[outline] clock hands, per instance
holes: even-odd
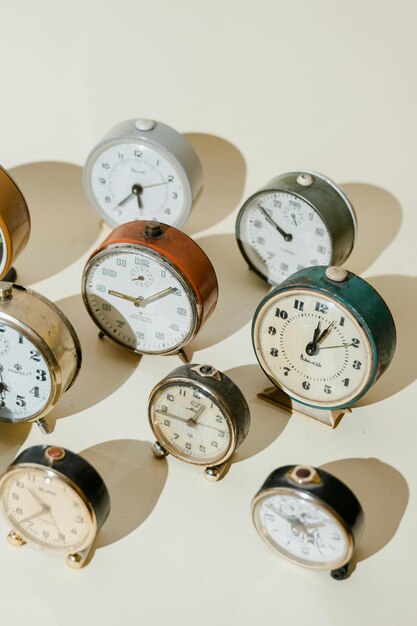
[[[137,183],[133,185],[130,193],[117,204],[117,208],[123,206],[127,203],[134,197],[136,196],[138,203],[139,209],[143,209],[143,203],[141,197],[141,193],[142,195],[144,189],[147,189],[168,184],[173,181],[169,179],[169,180],[151,184],[149,185],[142,185]]]
[[[196,427],[198,426],[212,429],[217,431],[218,432],[225,432],[220,429],[214,426],[213,426],[199,422],[200,423],[191,423],[190,425],[190,418],[183,418],[179,416],[163,411],[156,410],[156,413],[169,417],[172,419],[183,422],[190,426],[194,426]]]
[[[327,336],[331,331],[335,324],[334,321],[329,324],[329,326],[320,333],[320,328],[321,322],[320,320],[314,332],[313,340],[306,345],[305,351],[309,356],[313,356],[317,354],[319,345]]]
[[[197,426],[197,421],[200,416],[204,410],[205,408],[204,404],[203,406],[202,404],[196,412],[195,412],[193,417],[188,419],[187,422],[190,425]]]
[[[285,241],[290,241],[293,239],[292,234],[286,233],[273,219],[268,213],[265,209],[265,208],[258,204],[257,207],[261,212],[264,216],[267,221],[281,234]]]
[[[108,294],[134,303],[135,306],[140,307],[144,307],[149,304],[166,296],[177,291],[177,287],[169,287],[146,298],[140,297],[135,297],[118,291],[112,290],[108,290]]]

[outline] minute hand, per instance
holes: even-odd
[[[146,298],[140,299],[138,300],[137,305],[137,306],[141,307],[145,307],[146,305],[151,303],[162,298],[171,294],[177,291],[177,287],[169,287],[153,295]]]
[[[258,207],[261,212],[264,216],[267,221],[282,235],[285,241],[291,241],[293,237],[292,238],[292,234],[288,233],[287,233],[276,223],[262,206],[258,205]]]

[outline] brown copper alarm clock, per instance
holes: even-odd
[[[216,306],[218,294],[217,278],[211,262],[199,246],[188,236],[176,228],[154,221],[132,221],[117,227],[91,255],[84,269],[82,289],[84,302],[88,312],[103,334],[122,346],[140,354],[178,354],[187,361],[183,348],[193,339]]]
[[[21,192],[7,171],[0,166],[0,279],[6,276],[11,269],[12,263],[24,249],[26,247],[30,233],[30,218],[28,208],[25,200]],[[9,275],[10,279],[13,283],[17,275],[13,269]]]

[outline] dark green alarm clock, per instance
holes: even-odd
[[[333,426],[337,417],[363,396],[385,371],[393,358],[396,344],[396,333],[394,321],[389,308],[379,294],[365,280],[342,268],[317,266],[304,269],[294,274],[266,296],[259,305],[254,316],[252,331],[253,344],[256,356],[262,368],[274,384],[300,406],[309,407],[303,411],[318,420]]]

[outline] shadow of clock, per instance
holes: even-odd
[[[383,375],[363,398],[358,403],[358,407],[375,403],[394,395],[414,382],[417,378],[417,362],[415,358],[417,351],[417,334],[415,320],[415,312],[417,308],[417,277],[398,275],[384,275],[373,277],[367,277],[367,281],[372,285],[385,300],[393,316],[397,332],[397,347],[391,364]]]
[[[17,283],[26,285],[38,282],[60,272],[80,258],[91,246],[100,234],[100,226],[99,219],[84,195],[82,184],[82,167],[74,164],[58,162],[34,162],[12,168],[10,172],[27,200],[31,217],[31,234],[27,248],[17,260],[16,269],[18,274]]]
[[[0,422],[0,472],[7,468],[17,455],[22,445],[29,435],[31,428],[38,428],[35,424],[28,423],[16,424],[11,424]]]
[[[364,459],[344,459],[327,463],[321,466],[324,470],[328,471],[344,482],[355,494],[364,510],[365,520],[365,528],[354,556],[354,560],[358,562],[370,557],[385,547],[394,536],[399,526],[408,504],[409,492],[407,482],[400,472],[393,467],[374,458]]]
[[[246,175],[246,166],[244,158],[240,152],[234,145],[222,138],[208,134],[189,133],[184,135],[195,150],[201,162],[204,174],[204,186],[201,193],[197,199],[189,219],[182,230],[188,234],[199,232],[221,221],[236,208],[242,197]]]
[[[374,263],[380,255],[395,238],[400,228],[402,220],[402,209],[397,199],[389,192],[382,188],[373,185],[361,183],[347,183],[340,186],[354,206],[358,221],[358,228],[357,239],[352,254],[343,265],[353,273],[360,274]]]
[[[60,418],[73,415],[97,404],[109,396],[125,382],[133,373],[139,363],[140,357],[114,344],[108,339],[99,339],[98,330],[90,318],[84,306],[81,295],[77,294],[56,302],[57,306],[63,311],[73,325],[81,342],[82,352],[82,365],[78,376],[73,385],[63,396],[52,412],[46,416],[48,423]]]
[[[217,275],[219,286],[219,299],[216,309],[191,345],[194,352],[218,343],[233,334],[250,321],[259,302],[267,293],[269,289],[268,285],[255,274],[249,270],[239,251],[234,235],[230,234],[223,234],[204,237],[196,240],[212,262]],[[250,342],[250,334],[248,330],[248,342]]]
[[[168,475],[168,465],[165,459],[156,459],[152,453],[150,442],[134,440],[114,440],[98,444],[79,453],[94,466],[102,477],[110,494],[111,510],[108,518],[99,533],[95,544],[95,548],[107,546],[123,538],[139,527],[153,511],[161,494]]]
[[[244,395],[249,407],[251,418],[250,430],[245,440],[233,456],[232,461],[234,463],[248,459],[264,450],[278,438],[285,428],[290,418],[290,414],[283,410],[257,398],[257,393],[272,385],[257,364],[251,364],[229,369],[224,372],[240,389]]]

